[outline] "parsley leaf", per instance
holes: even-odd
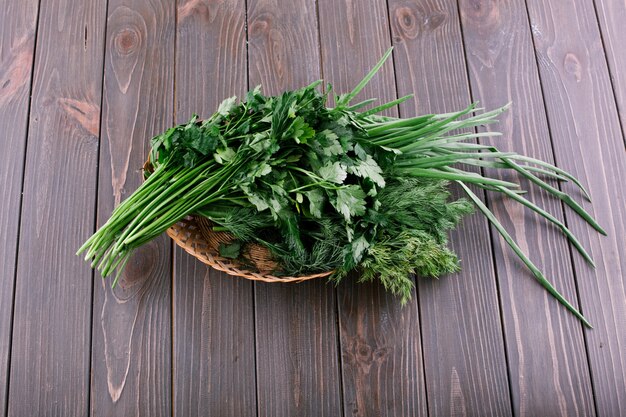
[[[365,236],[362,235],[355,239],[351,243],[351,251],[355,264],[358,264],[362,259],[365,252],[370,245]]]
[[[366,155],[365,160],[361,159],[356,161],[354,165],[346,167],[348,172],[363,178],[369,179],[381,188],[385,186],[385,181],[382,175],[383,173],[381,169],[376,162],[370,155]]]
[[[296,143],[307,143],[309,139],[313,138],[315,135],[315,130],[306,123],[303,118],[298,116],[294,120],[292,124],[288,130],[284,133],[283,137],[288,138],[293,138]]]
[[[226,116],[235,108],[237,96],[232,96],[222,101],[218,108],[217,113],[224,117]]]
[[[235,259],[239,257],[241,249],[241,244],[239,241],[235,241],[229,244],[220,243],[219,248],[219,253],[221,257]]]
[[[366,213],[366,200],[365,202],[366,195],[360,186],[352,184],[337,190],[336,195],[336,199],[333,205],[337,211],[343,215],[346,221],[350,221],[352,216],[360,216]]]
[[[324,193],[321,189],[316,188],[305,192],[310,204],[309,205],[309,210],[314,217],[318,218],[322,218],[322,213],[324,204],[326,199]]]
[[[338,139],[338,135],[332,131],[327,129],[318,134],[316,138],[317,140],[319,150],[316,150],[323,155],[327,156],[331,156],[340,155],[344,153],[344,149]]]
[[[317,171],[322,179],[334,183],[341,184],[346,180],[347,174],[346,167],[342,163],[338,162],[333,163],[329,161]]]
[[[224,148],[222,148],[218,149],[214,155],[215,160],[220,164],[224,164],[231,161],[235,158],[236,154],[236,153],[232,148],[228,147]]]

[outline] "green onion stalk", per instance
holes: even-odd
[[[234,194],[231,187],[226,187],[228,178],[234,176],[241,165],[241,156],[236,158],[222,166],[212,159],[190,169],[183,166],[177,166],[169,160],[162,163],[157,163],[153,172],[146,172],[147,179],[130,197],[117,206],[106,223],[83,244],[78,253],[86,251],[85,259],[91,259],[91,266],[99,270],[104,278],[117,269],[118,273],[113,283],[115,285],[124,266],[135,249],[156,238],[177,222],[200,208],[222,201],[229,201]]]

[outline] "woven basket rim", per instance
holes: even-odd
[[[314,274],[299,276],[277,276],[270,274],[263,274],[245,269],[233,264],[231,259],[224,258],[213,252],[210,248],[193,217],[188,217],[175,224],[167,230],[167,235],[180,247],[200,261],[212,267],[229,275],[240,277],[251,280],[274,283],[278,282],[287,283],[295,283],[328,276],[335,272],[334,270]]]
[[[167,234],[177,245],[203,263],[217,270],[232,276],[241,277],[249,280],[273,283],[296,283],[329,276],[335,272],[334,270],[319,273],[300,276],[278,276],[271,274],[265,274],[249,270],[233,263],[231,259],[222,257],[211,249],[196,220],[192,215],[174,224],[167,230]],[[151,172],[152,167],[149,156],[142,168]]]

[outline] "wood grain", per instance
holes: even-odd
[[[357,4],[350,0],[333,1],[327,0],[319,0],[320,37],[322,56],[322,71],[325,81],[331,83],[336,94],[346,93],[352,90],[378,61],[391,45],[389,23],[386,2],[381,0],[367,0]],[[390,58],[360,94],[352,101],[356,103],[364,99],[375,98],[379,99],[379,104],[395,99],[396,95],[393,60]],[[390,109],[385,114],[397,117],[397,109]]]
[[[343,382],[345,415],[360,416],[427,416],[427,409],[419,329],[419,319],[416,301],[411,301],[405,307],[401,307],[397,298],[387,292],[378,283],[356,284],[357,276],[346,277],[350,282],[341,285],[338,290],[339,316],[341,340]]]
[[[532,277],[496,232],[492,228],[497,273],[499,282],[514,414],[521,416],[549,415],[572,416],[590,416],[595,414],[581,324],[549,295]],[[494,128],[503,133],[501,138],[484,142],[493,144],[503,151],[511,150],[551,162],[553,158],[550,141],[525,6],[521,1],[502,3],[490,1],[471,0],[461,2],[462,23],[473,96],[489,109],[513,101],[513,107],[500,117],[500,123]],[[520,246],[564,295],[576,305],[576,290],[568,248],[564,239],[557,231],[519,205],[492,195],[489,202],[493,211]],[[527,197],[562,219],[561,204],[542,193],[531,191]],[[528,183],[521,180],[521,187],[528,189]]]
[[[255,283],[258,412],[258,416],[304,416],[315,415],[332,416],[341,414],[341,387],[339,375],[336,317],[336,301],[334,288],[320,280],[296,284],[271,284]],[[268,0],[248,1],[249,58],[249,79],[251,87],[262,83],[265,94],[276,94],[288,89],[298,88],[320,78],[318,31],[315,4],[309,1],[299,0],[289,4]]]
[[[314,3],[303,0],[297,0],[288,4],[275,0],[249,0],[247,17],[248,33],[249,80],[250,87],[262,84],[264,94],[279,94],[286,90],[302,87],[320,78],[320,61],[316,11]]]
[[[626,259],[623,255],[626,247],[626,155],[598,27],[592,4],[569,1],[557,7],[547,2],[530,2],[528,6],[548,116],[558,165],[576,175],[587,185],[592,197],[593,204],[585,203],[584,207],[596,216],[609,235],[601,237],[570,211],[566,212],[568,223],[596,260],[597,268],[593,271],[578,255],[574,258],[582,309],[594,325],[594,329],[585,333],[597,412],[599,416],[626,415]],[[566,190],[574,191],[569,185]],[[615,90],[618,95],[624,92]]]
[[[626,3],[619,0],[603,0],[601,1],[595,1],[595,11],[597,15],[601,32],[604,51],[610,73],[611,85],[616,101],[621,123],[622,135],[626,130],[626,71],[622,70],[626,67],[626,51],[624,47],[626,43],[626,32],[623,26],[626,19]],[[589,21],[592,32],[592,36],[597,37],[591,17],[594,12],[591,7],[586,5],[584,11],[590,13]]]
[[[175,252],[174,287],[174,414],[183,417],[211,414],[228,417],[255,415],[256,409],[254,315],[252,285],[249,281],[231,277],[213,270],[176,248]],[[221,100],[234,94],[243,95],[247,86],[247,74],[245,18],[245,2],[241,0],[209,1],[189,0],[178,3],[176,75],[176,122],[181,123],[189,119],[192,113],[198,113],[202,117],[208,117],[216,110]]]
[[[356,283],[357,276],[350,276],[338,289],[338,303],[341,343],[345,415],[359,416],[394,416],[427,415],[420,335],[420,324],[416,300],[412,301],[402,308],[398,299],[389,294],[379,284],[365,285]],[[332,83],[336,93],[349,92],[379,59],[390,45],[389,24],[386,1],[371,0],[366,2],[338,1],[320,1],[319,6],[323,70],[326,81]],[[393,72],[393,63],[390,59],[356,100],[377,97],[383,102],[396,99],[396,91]],[[397,116],[396,110],[390,110],[388,114]]]
[[[175,306],[174,335],[174,413],[180,416],[204,416],[208,410],[218,416],[240,416],[255,415],[256,409],[253,303],[251,285],[248,281],[231,277],[211,269],[187,255],[177,250],[175,268],[176,285],[174,294]]]
[[[98,200],[98,225],[104,224],[115,207],[141,184],[140,169],[147,155],[149,138],[170,126],[173,103],[174,7],[163,1],[133,0],[109,0],[106,42]],[[169,241],[162,237],[135,251],[116,288],[110,289],[111,279],[97,280],[94,292],[91,403],[91,414],[96,415],[148,415],[155,416],[171,414],[171,314],[170,306],[171,266]]]
[[[20,208],[20,203],[23,179],[29,106],[29,97],[31,89],[31,77],[33,62],[38,1],[6,1],[0,9],[0,132],[11,132],[0,155],[0,193],[3,197],[0,203],[0,229],[4,238],[0,240],[0,285],[0,388],[0,410],[6,410],[10,349],[12,316]]]
[[[94,228],[99,122],[101,97],[102,58],[106,3],[102,1],[83,1],[70,5],[64,1],[41,2],[35,62],[25,175],[17,274],[8,409],[8,416],[41,415],[79,416],[88,414],[92,277],[92,269],[74,252],[92,232]]]
[[[495,273],[493,264],[488,223],[483,216],[476,214],[465,220],[450,236],[451,246],[461,258],[462,272],[436,280],[418,278],[419,301],[429,415],[490,416],[512,415],[505,350],[502,332]],[[444,113],[464,108],[471,102],[458,11],[456,3],[436,0],[423,1],[391,0],[389,4],[393,34],[396,78],[398,82],[398,96],[415,93],[415,98],[400,108],[403,117],[432,113]]]
[[[311,415],[328,416],[341,415],[341,389],[338,360],[337,331],[335,315],[336,303],[333,287],[325,284],[322,279],[296,284],[255,284],[258,412],[258,416],[307,416]]]

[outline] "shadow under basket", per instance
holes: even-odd
[[[327,277],[335,271],[328,271],[309,275],[297,276],[275,276],[280,269],[279,264],[271,258],[271,253],[268,248],[254,243],[244,245],[241,252],[246,263],[220,256],[219,248],[221,244],[229,244],[236,238],[228,232],[214,231],[212,222],[207,218],[200,216],[189,216],[170,227],[167,231],[167,235],[180,247],[200,261],[216,269],[232,276],[236,276],[255,281],[289,283],[295,283],[318,278]],[[152,167],[149,159],[143,166],[144,171],[152,172]]]

